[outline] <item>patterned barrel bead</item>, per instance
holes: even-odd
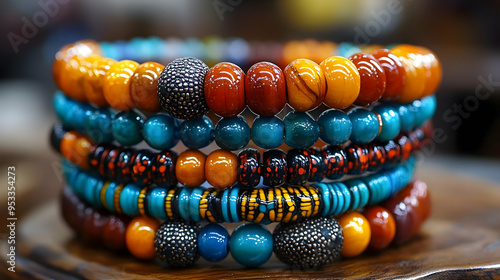
[[[102,177],[106,176],[106,172],[107,164],[105,161],[109,153],[112,149],[112,148],[108,146],[102,153],[100,156],[99,161],[98,172]]]
[[[109,180],[114,180],[116,177],[116,168],[117,160],[118,160],[121,149],[122,148],[113,148],[115,149],[110,149],[105,158],[104,159],[104,168],[105,178]]]
[[[203,193],[199,205],[199,209],[200,217],[205,220],[212,222],[222,222],[222,217],[219,217],[214,214],[216,214],[213,206],[214,204],[213,200],[214,200],[217,195],[217,190],[213,189],[206,189]]]
[[[131,168],[133,165],[135,157],[135,151],[132,149],[123,149],[120,153],[118,157],[118,160],[116,166],[116,180],[119,182],[127,182],[131,181]]]
[[[305,183],[310,177],[311,165],[311,161],[309,153],[307,150],[299,149],[293,149],[288,151],[287,156],[287,164],[288,168],[287,177],[287,183],[294,185],[299,185]]]
[[[327,166],[326,178],[331,179],[337,179],[342,177],[347,171],[348,164],[347,162],[346,155],[343,149],[337,146],[329,146],[324,147],[323,150],[326,156]]]
[[[412,144],[410,140],[407,136],[403,135],[399,135],[395,140],[395,141],[401,148],[401,152],[400,159],[401,161],[405,161],[409,158],[412,151]]]
[[[326,80],[323,71],[319,65],[312,61],[307,59],[297,59],[288,64],[284,71],[287,87],[287,94],[288,104],[297,111],[302,112],[312,110],[322,103],[326,94]]]
[[[91,149],[88,156],[89,170],[93,172],[98,173],[100,163],[102,156],[107,147],[99,145],[91,148]]]
[[[371,171],[377,171],[381,169],[385,163],[386,159],[386,153],[384,147],[378,144],[372,144],[368,146],[369,156],[369,166],[368,170]]]
[[[261,174],[260,159],[260,154],[258,150],[252,148],[248,148],[241,151],[238,155],[238,184],[244,188],[252,188],[258,185],[260,181]]]
[[[308,149],[309,154],[311,162],[311,169],[309,181],[314,182],[318,182],[322,181],[325,177],[327,172],[327,164],[328,166],[327,158],[325,152],[315,147],[313,147]]]
[[[138,151],[135,158],[131,169],[131,173],[132,179],[136,182],[147,184],[151,183],[152,179],[152,175],[151,168],[154,156],[149,150],[142,149]]]
[[[278,186],[284,183],[286,179],[287,165],[286,156],[283,151],[276,149],[272,149],[274,150],[269,150],[263,153],[263,159],[262,165],[261,172],[263,179],[263,184],[267,186]]]
[[[158,185],[174,186],[178,183],[175,174],[175,168],[178,155],[175,152],[168,150],[157,153],[154,159],[151,167],[152,173],[152,182]]]
[[[369,167],[369,151],[366,147],[357,145],[350,145],[346,150],[346,156],[348,164],[348,174],[361,174],[365,172]]]
[[[401,147],[393,140],[391,140],[384,145],[384,147],[386,155],[386,165],[387,165],[391,166],[399,162],[400,157],[401,153]]]

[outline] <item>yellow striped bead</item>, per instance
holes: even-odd
[[[146,195],[148,188],[149,187],[144,187],[141,191],[139,195],[138,202],[138,208],[139,212],[142,216],[146,216],[145,210],[145,206],[144,203]]]

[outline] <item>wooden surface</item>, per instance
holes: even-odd
[[[433,201],[433,214],[416,237],[402,247],[392,247],[379,254],[362,256],[347,260],[313,271],[290,270],[273,256],[267,264],[257,269],[244,269],[229,257],[224,262],[213,264],[200,260],[194,268],[179,270],[164,268],[155,263],[141,262],[128,255],[117,255],[100,248],[93,248],[76,239],[60,217],[58,201],[54,199],[20,219],[17,232],[17,244],[16,273],[7,272],[6,261],[6,241],[1,239],[0,278],[27,279],[162,279],[181,278],[198,279],[301,278],[369,278],[386,279],[409,278],[454,279],[500,279],[500,183],[493,183],[448,172],[436,166],[419,166],[418,177],[427,182],[430,188]]]

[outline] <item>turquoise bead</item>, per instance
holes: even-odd
[[[355,188],[357,193],[359,196],[359,202],[357,206],[353,210],[365,207],[367,205],[370,198],[370,193],[368,187],[365,183],[365,182],[360,179],[352,179],[345,182],[346,186],[350,188],[351,190]]]
[[[111,212],[116,212],[116,208],[114,204],[114,197],[116,190],[119,185],[113,182],[110,182],[108,185],[104,194],[104,198],[106,203],[106,208]]]
[[[190,200],[190,196],[194,188],[184,187],[179,194],[177,200],[178,198],[178,210],[181,217],[183,219],[187,221],[191,220],[190,213],[189,204]]]
[[[233,221],[230,219],[228,206],[229,200],[229,196],[230,188],[226,188],[225,190],[224,188],[223,194],[221,200],[221,205],[223,218],[224,222],[225,222],[229,223]]]
[[[76,178],[80,172],[80,169],[75,165],[69,162],[68,160],[64,159],[62,162],[61,166],[63,174],[64,177],[66,182],[69,186],[73,186],[75,182]]]
[[[237,150],[242,148],[246,146],[250,139],[250,128],[246,120],[240,116],[229,118],[224,118],[220,119],[215,128],[215,141],[219,147],[225,150]]]
[[[101,109],[95,111],[87,120],[85,124],[85,133],[93,140],[97,143],[109,143],[114,140],[112,128],[112,116],[110,110]]]
[[[73,188],[72,188],[75,193],[80,197],[83,197],[84,195],[84,191],[86,186],[87,176],[88,175],[83,172],[80,172],[77,176],[75,180],[75,182]]]
[[[318,119],[318,123],[320,131],[319,137],[326,143],[332,145],[338,145],[342,144],[348,140],[351,134],[352,129],[352,125],[350,120],[348,116],[342,111],[333,109],[329,109],[321,114]]]
[[[179,137],[186,147],[193,149],[200,149],[207,146],[212,143],[215,137],[214,132],[214,127],[212,121],[208,117],[204,116],[197,119],[191,120],[187,120],[181,123],[179,130]]]
[[[167,193],[167,191],[163,188],[155,188],[150,191],[150,192],[148,196],[147,211],[154,217],[160,219],[165,220],[168,218],[164,204],[165,204],[165,200]]]
[[[334,197],[336,197],[336,206],[330,213],[330,215],[338,215],[342,213],[345,203],[345,199],[343,193],[340,188],[340,186],[334,183],[329,184],[329,186],[332,191],[335,195]]]
[[[285,127],[283,121],[276,117],[262,117],[258,116],[254,121],[252,125],[251,132],[251,137],[254,143],[258,146],[264,149],[273,149],[278,147],[282,144],[284,139]]]
[[[63,92],[58,90],[55,93],[52,100],[52,105],[56,114],[63,124],[67,122],[68,121],[66,117],[67,115],[67,111],[68,97],[65,96]]]
[[[161,150],[171,149],[177,144],[179,139],[177,135],[178,133],[178,121],[174,118],[165,114],[156,114],[146,120],[144,124],[142,129],[142,133],[143,137],[147,144],[156,149]]]
[[[231,188],[231,190],[229,200],[229,205],[230,215],[232,222],[241,222],[241,221],[238,215],[238,208],[239,194],[240,188],[237,186],[235,186]]]
[[[99,182],[102,186],[102,181],[93,176],[89,176],[87,173],[87,175],[83,196],[88,203],[98,206],[95,204],[99,201],[100,203],[100,199],[96,199],[95,192],[96,194],[96,188],[98,188]]]
[[[400,118],[400,121],[401,131],[405,132],[409,132],[414,129],[415,120],[414,111],[409,109],[409,105],[395,105]]]
[[[216,262],[221,261],[226,258],[228,254],[229,240],[229,235],[225,227],[219,224],[212,223],[204,226],[201,230],[198,236],[198,250],[201,256],[206,260],[212,262]]]
[[[229,245],[231,254],[236,261],[240,264],[247,267],[257,267],[265,263],[271,257],[273,250],[273,243],[272,234],[264,227],[258,224],[242,224],[235,229],[230,239]]]
[[[317,183],[313,185],[320,191],[322,195],[321,196],[323,207],[323,209],[321,215],[325,217],[328,216],[331,210],[332,202],[332,195],[328,186],[324,183]]]
[[[190,195],[189,204],[189,213],[192,220],[192,221],[196,222],[200,222],[201,221],[201,217],[199,211],[199,205],[202,198],[202,196],[204,189],[199,187],[194,187]]]
[[[379,135],[375,138],[378,140],[384,142],[391,140],[397,137],[400,132],[401,128],[401,123],[398,112],[391,106],[383,104],[383,105],[374,106],[373,111],[379,114],[381,118],[382,122],[382,126]]]
[[[345,42],[343,42],[338,44],[336,52],[337,55],[340,56],[347,58],[353,55],[354,54],[362,52],[362,50],[357,46],[351,43]]]
[[[138,207],[138,199],[140,194],[141,188],[134,184],[132,183],[125,186],[120,194],[119,202],[120,206],[121,209],[124,214],[130,216],[138,216],[140,213]]]
[[[143,125],[143,121],[141,117],[137,113],[133,111],[125,111],[117,114],[114,118],[112,122],[112,129],[114,138],[123,146],[131,146],[137,144],[142,141],[141,130]]]
[[[289,146],[293,148],[300,149],[305,149],[310,147],[315,144],[319,137],[319,127],[318,123],[314,121],[308,113],[292,111],[288,113],[285,117],[283,121],[285,126],[285,143]]]
[[[356,144],[365,144],[369,143],[375,139],[378,134],[379,130],[379,123],[378,118],[376,114],[366,109],[361,108],[357,108],[349,112],[348,115],[351,121],[352,125],[352,130],[350,138],[351,141]]]
[[[432,118],[436,110],[437,103],[435,95],[430,95],[432,96],[428,96],[421,99],[422,108],[421,109],[422,117],[424,120],[424,122]]]
[[[339,213],[346,213],[348,209],[350,209],[353,200],[354,200],[349,189],[344,183],[340,182],[336,182],[335,184],[339,189],[341,191],[344,198],[344,205],[341,212]]]

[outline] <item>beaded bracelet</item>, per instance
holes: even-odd
[[[337,221],[332,218],[316,218],[278,225],[272,234],[264,227],[254,224],[241,225],[230,235],[222,224],[208,224],[202,227],[192,223],[168,221],[161,225],[157,220],[146,217],[136,217],[131,222],[128,218],[108,214],[90,207],[83,202],[68,188],[64,189],[62,197],[62,214],[69,226],[93,244],[103,243],[107,247],[115,251],[122,251],[126,249],[137,258],[146,259],[160,258],[166,266],[185,267],[193,264],[201,257],[210,262],[218,262],[226,258],[229,252],[239,264],[249,267],[256,267],[266,262],[274,251],[279,260],[290,266],[304,269],[314,268],[337,261],[342,257],[347,258],[358,256],[366,250],[379,251],[385,248],[392,242],[399,244],[405,242],[416,233],[430,213],[430,199],[427,187],[423,182],[417,180],[408,185],[397,195],[392,197],[381,206],[374,206],[366,208],[363,213],[353,212],[340,216]]]
[[[74,190],[76,194],[97,207],[103,207],[111,212],[122,213],[129,216],[151,216],[161,219],[185,220],[198,222],[204,220],[215,222],[235,222],[246,221],[260,223],[281,222],[285,223],[311,217],[337,215],[381,202],[400,190],[411,181],[416,159],[412,157],[406,161],[388,170],[383,170],[373,174],[357,178],[349,179],[342,182],[320,183],[309,186],[285,187],[274,187],[243,190],[237,185],[224,190],[208,189],[200,187],[172,187],[168,188],[143,186],[132,183],[126,185],[111,181],[107,181],[101,177],[84,171],[64,160],[63,169],[67,184]]]
[[[281,146],[284,142],[292,148],[302,149],[312,146],[319,138],[327,144],[336,145],[344,144],[348,139],[357,144],[365,144],[374,140],[387,141],[394,139],[401,131],[407,132],[415,127],[419,127],[434,114],[436,106],[435,96],[430,96],[415,101],[410,104],[383,104],[375,106],[371,111],[361,108],[351,110],[347,115],[341,111],[334,109],[329,109],[321,114],[316,122],[306,113],[293,111],[287,114],[283,121],[276,117],[256,117],[251,128],[242,116],[230,118],[221,118],[214,128],[211,120],[205,116],[199,119],[184,121],[179,125],[177,120],[165,114],[157,114],[150,117],[144,122],[140,115],[133,111],[127,111],[116,114],[107,109],[99,109],[69,98],[59,92],[54,95],[53,102],[56,113],[66,128],[74,129],[87,135],[97,143],[109,143],[116,139],[123,147],[137,144],[143,140],[153,148],[161,150],[173,148],[180,139],[186,147],[193,149],[198,149],[208,146],[214,139],[221,148],[228,150],[240,149],[246,146],[251,138],[257,146],[266,149],[272,149]]]
[[[390,74],[389,84],[394,79],[398,80],[397,84],[404,84],[401,94],[395,98],[401,102],[409,102],[433,93],[439,83],[441,75],[440,63],[432,52],[424,48],[405,45],[396,46],[391,50],[399,56],[381,50],[379,60],[370,54],[356,54],[348,59],[336,56],[327,58],[319,65],[310,60],[300,59],[291,62],[284,70],[289,84],[287,88],[283,72],[279,67],[269,62],[256,63],[248,71],[246,76],[237,65],[226,63],[218,64],[211,69],[200,60],[193,58],[182,58],[174,60],[159,73],[160,65],[154,65],[149,61],[142,69],[136,61],[124,60],[114,64],[106,60],[105,67],[101,67],[99,47],[97,43],[88,41],[66,46],[56,54],[53,69],[54,81],[68,95],[80,101],[88,100],[83,85],[90,74],[96,75],[99,82],[95,87],[89,87],[92,95],[102,96],[105,101],[114,108],[120,110],[129,110],[135,107],[134,96],[138,99],[153,100],[157,95],[162,108],[174,117],[188,120],[200,118],[209,111],[209,103],[214,112],[224,117],[234,117],[242,111],[246,105],[257,114],[266,117],[271,117],[283,109],[287,100],[296,111],[305,111],[313,109],[323,102],[330,107],[340,109],[348,107],[354,103],[365,106],[378,101],[386,91],[387,80],[385,70],[395,72]],[[149,71],[155,74],[145,76],[148,81],[141,83],[141,73]],[[390,67],[383,68],[379,61],[387,62]],[[158,87],[157,92],[153,89],[156,83]],[[406,75],[397,75],[404,71]],[[399,57],[400,61],[393,61]]]
[[[109,180],[116,180],[121,183],[133,182],[171,186],[179,183],[191,187],[198,186],[207,181],[212,186],[218,189],[224,189],[237,183],[244,188],[253,188],[261,183],[267,186],[278,186],[286,183],[294,185],[302,184],[308,181],[319,182],[326,178],[331,180],[340,178],[346,174],[362,174],[367,171],[378,171],[384,166],[407,160],[411,152],[419,149],[422,142],[425,142],[425,135],[422,130],[416,130],[406,136],[402,134],[395,139],[384,144],[352,145],[343,148],[336,146],[326,146],[322,149],[310,148],[306,150],[296,149],[289,150],[287,154],[277,148],[263,152],[262,161],[259,151],[248,147],[237,155],[224,150],[215,150],[207,156],[198,150],[187,150],[178,155],[174,151],[166,150],[156,153],[145,149],[137,150],[110,146],[92,145],[85,137],[73,132],[66,132],[61,126],[54,126],[51,139],[52,146],[63,154],[66,159]]]

